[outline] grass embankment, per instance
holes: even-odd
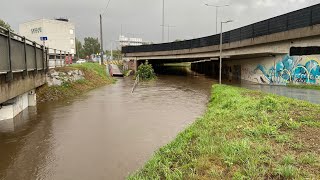
[[[309,85],[311,84],[306,85],[302,85],[288,84],[287,87],[295,88],[306,89],[320,90],[320,85]]]
[[[128,177],[128,179],[246,179],[299,179],[301,178],[320,179],[320,166],[319,162],[320,148],[320,106],[301,101],[275,95],[234,87],[222,85],[214,85],[212,95],[206,114],[177,136],[175,140],[160,149],[144,167],[134,174]]]
[[[76,64],[66,67],[58,68],[54,69],[59,72],[67,72],[73,70],[81,70],[84,74],[85,79],[76,81],[71,83],[69,82],[65,82],[60,86],[51,86],[45,85],[37,89],[37,101],[40,102],[52,101],[61,99],[70,98],[76,96],[93,89],[107,84],[111,84],[114,80],[112,78],[107,76],[105,66],[102,66],[96,63],[86,63],[82,64]]]

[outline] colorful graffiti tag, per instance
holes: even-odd
[[[316,84],[320,84],[320,65],[319,61],[315,58],[303,57],[294,57],[286,55],[283,59],[275,64],[275,65],[268,69],[264,66],[259,64],[253,72],[261,71],[264,76],[260,76],[260,80],[262,83],[273,84],[282,84],[293,83]]]

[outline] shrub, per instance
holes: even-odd
[[[147,63],[149,62],[147,61],[143,64],[142,64],[138,67],[137,74],[141,80],[150,80],[155,78],[156,77],[154,71],[154,70],[151,64]]]

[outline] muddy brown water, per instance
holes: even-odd
[[[18,115],[14,120],[0,121],[0,180],[32,180],[36,179],[55,180],[102,180],[109,179],[113,180],[124,179],[128,174],[140,169],[158,148],[173,140],[176,135],[203,114],[210,95],[211,85],[217,82],[203,76],[196,76],[186,68],[167,68],[162,73],[172,75],[160,75],[157,80],[139,85],[132,95],[131,90],[134,81],[129,78],[119,78],[117,83],[94,90],[84,95],[71,100],[41,104],[36,108],[29,108]],[[319,103],[320,91],[305,90],[274,86],[248,85],[240,85],[246,88],[265,91],[290,97],[309,101],[315,103]]]
[[[19,180],[37,179],[70,180],[84,180],[123,179],[129,174],[139,169],[152,155],[158,148],[173,140],[176,135],[203,113],[209,98],[211,87],[214,81],[201,76],[194,76],[185,72],[184,76],[175,75],[171,76],[161,75],[156,81],[140,84],[132,95],[131,89],[134,82],[131,78],[118,79],[117,83],[94,90],[82,96],[69,101],[51,102],[41,105],[36,108],[29,108],[13,120],[0,122],[0,179]]]

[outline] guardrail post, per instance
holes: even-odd
[[[62,67],[62,51],[60,49],[60,67]]]
[[[55,64],[54,62],[54,68],[58,67],[57,66],[57,58],[56,49],[54,49],[54,58],[55,62],[54,60]]]
[[[9,63],[8,62],[9,66],[9,70],[6,75],[6,81],[8,82],[13,80],[12,65],[12,59],[11,44],[11,34],[9,30],[8,31],[8,57],[9,55],[8,59]]]
[[[27,38],[23,37],[24,49],[24,53],[25,65],[25,69],[23,73],[23,77],[24,77],[28,75],[28,71],[27,56],[27,48],[25,47],[27,47],[26,43],[26,39]]]
[[[44,71],[45,67],[45,62],[44,51],[44,47],[45,46],[41,45],[42,55],[42,64],[43,68],[42,68]]]
[[[45,48],[45,53],[46,61],[46,65],[45,72],[48,72],[49,68],[49,57],[50,59],[49,54],[49,48]]]
[[[70,59],[70,53],[68,51],[68,64],[71,64]]]
[[[66,66],[66,56],[67,52],[65,50],[64,52],[64,66]]]
[[[35,61],[34,59],[35,63],[35,67],[34,72],[36,75],[38,73],[37,60],[37,51],[36,53],[37,47],[36,42],[33,42],[34,49]]]

